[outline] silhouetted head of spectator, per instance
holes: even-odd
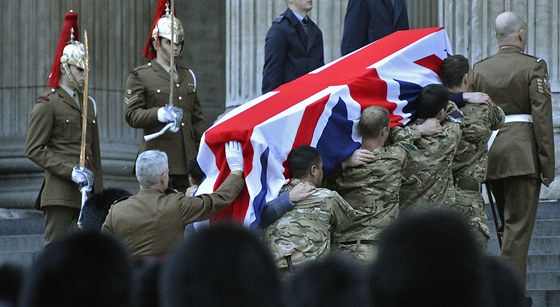
[[[133,195],[126,190],[117,188],[109,188],[102,191],[102,192],[93,194],[90,198],[86,200],[82,213],[82,230],[90,230],[101,231],[101,228],[105,220],[111,206],[114,202],[125,197]]]
[[[47,306],[69,307],[80,306],[110,306],[119,307],[131,305],[131,296],[132,276],[131,261],[125,246],[114,238],[102,233],[93,231],[80,231],[65,236],[47,246],[32,266],[25,280],[21,298],[22,306],[36,307]]]
[[[281,306],[280,283],[279,277],[268,249],[250,230],[238,225],[228,224],[211,224],[210,226],[198,231],[178,248],[169,258],[163,269],[161,284],[162,306],[233,307],[249,306],[256,307]]]
[[[23,277],[24,272],[22,267],[15,264],[9,264],[8,263],[0,265],[0,306],[17,306],[21,288],[22,287]]]
[[[201,169],[196,157],[193,157],[188,163],[187,168],[191,183],[193,185],[199,186],[202,182],[205,176],[204,172]]]
[[[525,307],[525,301],[524,290],[519,279],[519,278],[510,263],[505,261],[504,259],[496,256],[484,256],[485,277],[484,279],[485,283],[486,297],[487,307]]]
[[[415,114],[415,118],[425,119],[430,118],[439,118],[441,121],[444,116],[445,118],[446,113],[445,109],[449,102],[450,94],[449,90],[444,86],[440,84],[430,84],[423,88],[416,101],[417,111]]]
[[[483,266],[482,257],[473,234],[464,218],[455,212],[438,209],[432,209],[427,211],[413,211],[400,217],[381,234],[378,257],[370,272],[370,285],[373,305],[377,307],[385,307],[392,306],[407,307],[429,306],[433,307],[446,306],[466,307],[481,306]]]
[[[156,307],[161,306],[159,290],[160,274],[163,262],[159,260],[145,260],[137,263],[135,267],[135,278],[133,296],[134,306],[139,307]]]
[[[284,298],[286,306],[297,307],[322,307],[326,306],[335,307],[343,307],[347,306],[360,307],[364,307],[371,306],[366,277],[364,273],[364,265],[342,255],[337,255],[310,262],[299,268],[286,281]]]

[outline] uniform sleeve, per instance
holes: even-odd
[[[198,195],[194,197],[188,197],[181,193],[181,195],[177,201],[182,220],[185,225],[190,223],[207,219],[212,215],[220,211],[230,205],[240,193],[245,184],[244,180],[239,176],[230,174],[226,179],[214,193]]]
[[[417,140],[421,138],[421,135],[419,131],[415,129],[411,126],[406,126],[402,127],[400,126],[396,126],[391,128],[389,138],[389,143],[394,144],[403,142],[413,144]]]
[[[533,121],[535,137],[537,142],[540,170],[544,178],[554,178],[555,174],[555,167],[554,144],[553,134],[552,113],[551,96],[548,81],[547,63],[543,60],[538,60],[535,64],[531,72],[530,83],[530,91],[531,113]]]
[[[341,231],[351,226],[353,219],[355,215],[355,211],[348,203],[348,202],[337,193],[333,191],[334,195],[333,199],[335,207],[334,210],[335,214],[334,214],[336,229],[337,231]]]
[[[276,88],[284,83],[285,67],[288,42],[286,33],[276,24],[273,24],[267,34],[265,41],[265,62],[263,70],[262,93],[264,94]]]
[[[273,223],[291,209],[295,205],[289,198],[289,191],[286,191],[280,195],[280,196],[266,204],[261,215],[260,227],[265,228]]]
[[[157,107],[147,109],[146,105],[144,84],[138,74],[133,72],[129,76],[126,82],[125,89],[125,118],[127,123],[133,128],[150,129],[159,126],[160,124],[157,117]]]
[[[32,109],[29,121],[29,126],[27,131],[26,144],[26,156],[35,163],[45,170],[68,181],[72,180],[71,179],[72,168],[76,165],[69,160],[65,160],[63,156],[55,154],[49,150],[49,143],[55,121],[54,109],[46,103],[42,102],[37,102]]]
[[[369,9],[365,0],[349,0],[347,7],[347,11],[345,16],[343,34],[341,44],[341,53],[343,56],[356,50],[364,46],[368,43],[368,29]]]
[[[499,129],[500,125],[504,122],[505,118],[505,114],[503,110],[497,105],[494,104],[488,107],[488,116],[490,123],[490,128],[491,130],[495,130]]]
[[[195,143],[197,144],[197,148],[203,134],[206,128],[206,125],[205,120],[203,114],[201,105],[197,94],[194,101],[193,108],[191,116],[191,120],[193,127],[193,132]]]

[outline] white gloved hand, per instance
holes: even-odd
[[[175,120],[175,117],[172,112],[168,109],[164,107],[160,107],[157,112],[157,116],[159,121],[162,123],[166,123],[171,122]]]
[[[92,190],[93,184],[93,173],[88,169],[84,167],[75,166],[72,170],[71,178],[73,182],[77,183],[81,190],[83,187],[88,192]]]
[[[243,171],[244,166],[244,162],[242,152],[241,143],[237,141],[230,141],[225,144],[226,159],[230,169],[230,171],[237,171],[235,170]]]

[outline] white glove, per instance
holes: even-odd
[[[242,152],[241,143],[237,141],[230,141],[225,144],[226,159],[231,172],[238,170],[243,171],[244,166],[244,162]]]
[[[159,121],[162,123],[166,123],[171,122],[175,120],[175,117],[172,112],[168,109],[164,107],[160,107],[157,112],[157,116]]]
[[[93,184],[93,173],[88,169],[84,167],[75,166],[72,171],[71,177],[72,181],[73,181],[79,185],[80,189],[85,188],[86,192],[88,192],[92,190]]]

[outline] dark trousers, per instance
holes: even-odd
[[[501,253],[502,257],[510,261],[518,273],[523,286],[525,288],[526,278],[526,265],[529,245],[534,225],[541,186],[540,180],[527,176],[515,176],[494,180],[489,180],[490,187],[494,195],[501,220],[504,226]]]
[[[41,207],[44,215],[45,235],[45,246],[64,235],[70,232],[78,230],[77,223],[79,215],[80,209],[72,208],[64,206],[58,206],[47,206]]]

